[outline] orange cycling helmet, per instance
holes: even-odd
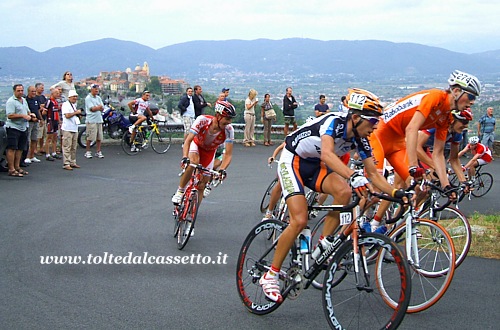
[[[366,115],[378,116],[382,115],[383,111],[383,107],[379,100],[377,96],[370,92],[362,89],[356,88],[348,89],[348,93],[346,98],[343,104],[351,110],[356,110],[361,112]]]

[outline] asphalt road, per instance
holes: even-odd
[[[246,148],[236,144],[234,160],[228,171],[228,178],[221,187],[217,187],[201,206],[195,234],[183,251],[177,250],[175,240],[171,235],[172,223],[170,198],[177,186],[181,149],[178,143],[165,155],[157,155],[151,149],[133,157],[125,155],[118,146],[103,147],[104,159],[84,159],[83,150],[79,149],[77,159],[82,168],[70,172],[62,169],[61,161],[34,164],[27,168],[31,173],[25,178],[10,178],[4,173],[0,173],[0,292],[3,302],[0,307],[0,329],[110,328],[142,329],[149,328],[182,329],[303,329],[327,327],[321,304],[320,291],[310,288],[294,301],[288,300],[272,314],[261,317],[247,313],[240,301],[235,284],[235,266],[239,250],[247,233],[261,217],[258,210],[261,196],[275,173],[266,166],[266,160],[272,150],[266,147]],[[456,272],[451,287],[443,298],[429,310],[405,317],[400,329],[498,329],[499,276],[500,261],[468,257]],[[194,264],[178,265],[125,265],[109,264],[109,256],[141,256],[145,255],[193,258]],[[468,213],[478,209],[483,213],[499,212],[500,183],[496,175],[493,190],[483,197],[462,203],[462,210]],[[47,256],[81,256],[86,264],[41,264],[41,258]],[[500,173],[500,161],[494,161],[487,170],[492,173]],[[195,264],[205,260],[209,264]],[[108,265],[103,263],[107,254]]]

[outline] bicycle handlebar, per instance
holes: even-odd
[[[204,167],[200,164],[194,164],[190,163],[185,167],[184,167],[180,173],[179,172],[178,176],[182,176],[186,170],[186,167],[189,166],[194,167],[194,168],[203,172],[209,173],[217,177],[217,179],[220,175],[219,172]]]
[[[344,212],[349,211],[353,209],[358,205],[361,199],[357,194],[357,193],[353,192],[353,196],[352,201],[350,204],[346,205],[318,205],[308,206],[309,211],[310,210],[327,211],[335,211]]]

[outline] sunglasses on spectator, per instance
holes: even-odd
[[[378,124],[378,123],[380,119],[379,117],[375,117],[363,115],[360,115],[361,118],[366,120],[373,126],[377,124]]]

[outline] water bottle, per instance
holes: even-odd
[[[151,133],[152,132],[148,131],[146,133],[146,139],[148,139],[150,137]]]
[[[326,250],[333,244],[333,240],[334,238],[330,236],[329,236],[321,240],[320,240],[316,248],[312,253],[312,258],[316,260],[320,257],[322,253]]]
[[[302,231],[299,235],[300,245],[300,252],[301,254],[305,254],[310,253],[310,249],[311,233],[310,229],[306,227]]]

